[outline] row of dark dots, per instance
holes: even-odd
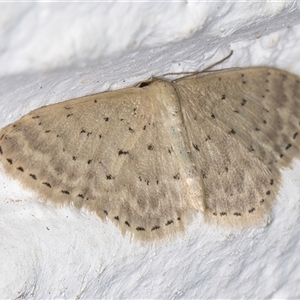
[[[69,195],[70,194],[69,191],[65,190],[61,190],[61,193]],[[29,176],[33,178],[35,180],[37,180],[37,178],[35,174],[29,174]],[[45,182],[41,183],[51,188],[51,185],[47,182]],[[145,230],[145,229],[141,227],[137,227],[136,230],[140,231]],[[167,226],[173,223],[172,219],[165,224]],[[227,214],[226,212],[222,212],[221,211],[220,216],[226,216]],[[255,211],[255,208],[252,208],[247,212],[252,213]],[[17,169],[22,172],[24,172],[24,170],[22,167],[18,167]],[[236,216],[241,216],[241,213],[234,212],[236,213],[232,214]],[[81,194],[78,194],[77,197],[83,198],[85,197]],[[154,230],[159,228],[157,225],[150,230]],[[11,164],[13,163],[11,159],[7,159],[7,161]],[[266,195],[270,195],[271,193],[269,189],[266,193]],[[107,179],[112,179],[112,176],[108,174]],[[264,199],[263,199],[259,202],[262,204],[264,203]],[[113,217],[117,220],[119,220],[119,217],[117,216],[115,217]],[[271,179],[271,185],[273,185],[273,179]],[[126,221],[125,224],[127,224],[129,226],[131,225]],[[108,211],[104,210],[104,213],[107,214],[107,212]],[[217,213],[213,213],[213,215],[217,216]],[[180,218],[176,219],[179,220],[180,220]]]
[[[135,228],[137,232],[138,231],[148,231],[143,227],[138,226],[138,227]],[[152,227],[150,231],[154,231],[160,229],[161,227],[157,225],[156,225]],[[173,220],[169,220],[163,225],[168,226],[175,223],[174,222]],[[120,221],[119,216],[115,216],[114,218],[116,221]],[[129,227],[131,226],[129,222],[127,221],[125,221],[124,224],[125,224]],[[103,210],[104,214],[107,216],[108,216],[108,212],[105,210]],[[179,217],[177,217],[177,221],[179,221],[182,219]]]
[[[173,176],[173,179],[178,180],[182,179],[180,177],[180,175],[181,174],[177,173]],[[145,181],[148,186],[150,183],[151,182],[147,179],[143,180]],[[142,177],[140,176],[138,176],[139,181],[143,181]],[[158,179],[155,181],[157,185],[159,184],[159,180]],[[111,178],[114,179],[115,179],[115,177]],[[108,177],[107,179],[109,179]]]
[[[174,221],[173,220],[169,220],[163,225],[168,226],[174,223]],[[138,226],[136,229],[138,231],[145,231],[147,230],[143,227]],[[62,193],[66,195],[70,195],[70,192],[66,190],[61,190],[61,194]],[[156,225],[150,229],[153,231],[161,228],[159,227],[161,226]],[[32,179],[37,180],[37,178],[35,174],[29,174],[29,175]],[[51,188],[51,184],[47,182],[43,182],[41,183]],[[16,169],[22,172],[24,172],[24,171],[23,167],[20,166]],[[11,166],[13,163],[12,159],[8,158],[7,160]],[[127,221],[123,222],[129,227],[130,227],[130,223]],[[84,198],[84,197],[82,194],[78,194],[77,197]],[[115,220],[119,221],[119,217],[117,216],[114,217]],[[0,153],[3,154],[2,148],[0,146]],[[108,215],[108,212],[105,210],[102,211],[107,215]],[[109,178],[106,179],[112,179],[112,175],[108,175]],[[176,219],[179,221],[182,219],[179,217]]]
[[[37,176],[34,174],[30,173],[29,175],[32,179],[37,180]],[[20,166],[16,168],[18,171],[23,172],[25,171],[23,167],[21,166]],[[41,183],[47,186],[47,187],[52,188],[51,184],[48,182],[43,182]],[[11,158],[6,158],[7,162],[11,165],[13,164],[13,162]],[[69,191],[65,190],[61,190],[61,193],[66,194],[70,194]],[[0,145],[0,152],[1,156],[3,153],[3,151]],[[83,195],[79,194],[78,196],[83,198]],[[107,179],[113,179],[109,177],[111,176],[111,175],[106,176],[110,178]]]
[[[288,143],[285,148],[285,152],[286,151],[292,147],[293,145],[292,143]],[[295,132],[293,135],[292,139],[295,140],[298,135],[298,132]],[[279,156],[279,158],[282,158],[284,155],[282,152]],[[278,161],[275,161],[276,164]],[[300,126],[300,121],[299,124]]]
[[[248,210],[248,213],[252,214],[255,210],[256,209],[252,207],[252,208]],[[242,216],[242,214],[238,212],[234,212],[236,213],[233,213],[233,215],[239,217],[237,216]],[[227,216],[227,213],[226,212],[222,212],[221,211],[220,216]],[[271,192],[269,189],[266,193],[267,197],[268,196],[272,193]],[[272,178],[270,181],[270,185],[273,185],[274,184],[274,180]],[[260,201],[260,205],[262,205],[265,201],[266,200],[262,199]],[[215,216],[217,216],[217,213],[215,212],[212,214]]]
[[[150,183],[150,181],[148,179],[144,179],[144,180],[148,186]],[[141,181],[142,183],[143,180],[141,176],[138,176],[139,181]],[[156,182],[157,186],[159,184],[159,180],[157,178]],[[174,179],[178,179],[174,177],[178,174],[174,175],[173,177]]]
[[[37,180],[37,176],[34,174],[30,173],[29,175],[32,179]],[[21,166],[20,166],[15,169],[19,170],[17,171],[24,172],[24,168]],[[13,164],[13,160],[10,158],[8,158],[6,159],[9,164],[11,165]],[[51,188],[51,184],[47,182],[43,182],[41,183]],[[0,149],[0,153],[2,156],[3,152],[1,146]]]

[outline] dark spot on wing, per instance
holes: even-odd
[[[37,180],[37,178],[35,174],[29,174],[29,176],[33,178],[35,180]]]
[[[145,231],[145,228],[141,227],[137,227],[136,230],[139,231]]]
[[[41,183],[47,186],[47,187],[51,188],[51,184],[47,182],[45,182]]]
[[[192,143],[194,144],[192,144],[194,148],[198,151],[200,151],[199,147],[197,146],[199,145]]]

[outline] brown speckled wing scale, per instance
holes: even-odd
[[[120,228],[123,233],[130,232],[138,239],[151,240],[170,235],[182,230],[196,211],[204,211],[205,219],[222,224],[233,224],[250,225],[259,222],[266,216],[279,188],[281,168],[289,165],[292,159],[299,154],[300,112],[298,101],[300,97],[300,85],[298,77],[280,70],[269,68],[247,68],[182,78],[172,83],[158,79],[139,87],[92,95],[36,109],[15,122],[3,128],[0,133],[0,159],[6,171],[25,185],[38,192],[42,198],[58,205],[71,204],[95,212],[103,219],[108,218]]]

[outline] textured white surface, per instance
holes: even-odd
[[[21,188],[18,183],[0,173],[0,261],[0,298],[80,298],[84,299],[101,298],[300,298],[300,235],[299,231],[300,215],[300,161],[294,161],[293,170],[284,171],[282,186],[272,213],[269,226],[243,230],[225,229],[210,226],[204,223],[200,214],[189,227],[185,234],[155,245],[141,245],[131,241],[129,237],[122,237],[113,225],[101,222],[96,216],[70,208],[55,209],[49,205],[41,204],[32,193]],[[261,65],[276,66],[300,75],[300,7],[294,2],[266,3],[205,3],[181,2],[172,4],[164,3],[22,3],[0,4],[0,96],[0,126],[10,123],[29,111],[39,106],[93,93],[132,85],[140,80],[170,72],[201,70],[226,56],[230,49],[235,51],[230,58],[215,68]]]

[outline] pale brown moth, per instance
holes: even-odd
[[[157,78],[135,87],[91,95],[39,108],[27,114],[17,121],[3,128],[0,133],[0,160],[7,173],[38,193],[42,199],[61,205],[73,205],[79,208],[83,207],[98,214],[103,219],[109,219],[119,227],[123,233],[130,232],[138,239],[151,240],[172,234],[185,228],[191,218],[201,211],[206,220],[226,225],[247,225],[258,224],[268,213],[279,189],[281,169],[289,165],[292,159],[299,154],[300,136],[300,78],[282,70],[260,67],[214,72],[208,75],[199,74],[170,82]]]

